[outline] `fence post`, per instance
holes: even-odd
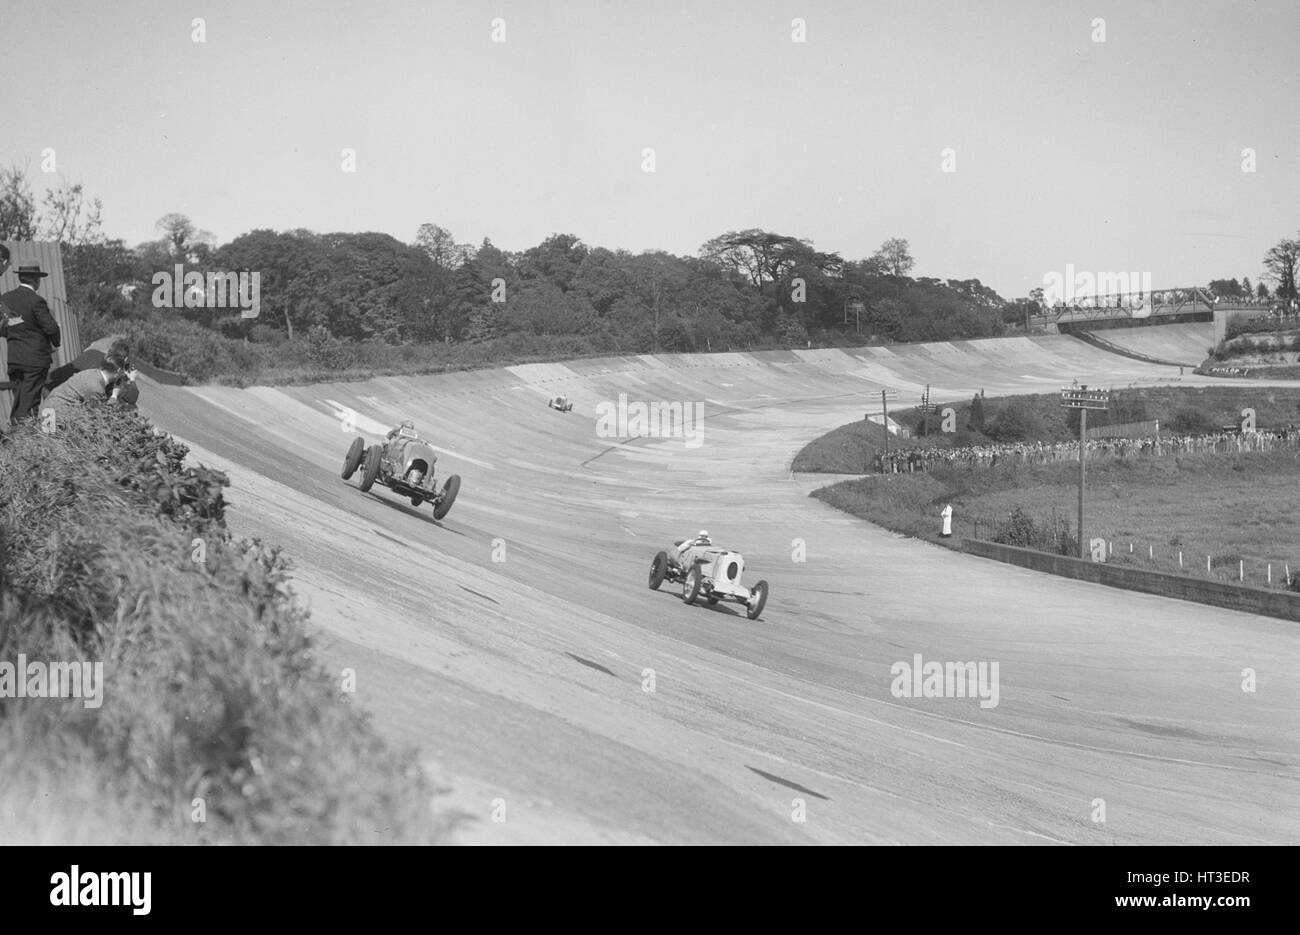
[[[1181,550],[1179,552],[1179,566],[1181,570],[1183,567],[1183,554]]]
[[[1239,582],[1244,581],[1244,559],[1239,560]]]

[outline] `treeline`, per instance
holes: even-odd
[[[476,247],[460,244],[440,226],[424,225],[410,245],[386,234],[255,230],[217,247],[194,239],[193,225],[180,215],[166,217],[164,239],[132,249],[119,241],[71,246],[66,259],[77,305],[92,317],[108,320],[151,317],[170,286],[155,286],[154,275],[182,264],[187,273],[255,271],[260,277],[260,315],[243,319],[238,308],[212,309],[195,295],[192,308],[168,309],[165,314],[208,326],[228,337],[264,344],[322,334],[345,341],[379,341],[387,344],[483,342],[513,336],[579,337],[594,352],[725,350],[873,340],[915,341],[992,336],[1001,333],[1007,302],[979,282],[909,278],[906,241],[894,241],[893,252],[854,263],[816,250],[806,240],[757,230],[726,233],[702,246],[699,256],[683,257],[660,251],[637,254],[587,245],[572,234],[557,234],[520,253],[503,251],[486,239]]]
[[[1030,300],[1009,302],[979,281],[911,277],[914,262],[907,240],[891,237],[872,256],[856,261],[818,250],[807,239],[756,229],[726,232],[706,242],[693,257],[657,251],[638,253],[589,245],[573,234],[555,234],[522,252],[503,251],[486,238],[476,246],[457,242],[450,232],[434,224],[423,224],[409,244],[387,234],[253,230],[221,245],[180,213],[158,220],[159,239],[134,246],[104,236],[98,204],[69,184],[34,199],[22,170],[0,171],[0,240],[54,238],[63,242],[70,305],[82,318],[87,338],[112,331],[137,331],[165,339],[173,324],[185,321],[242,344],[280,347],[288,357],[328,364],[350,356],[367,366],[382,347],[429,346],[425,357],[446,357],[445,348],[472,345],[452,356],[479,356],[487,349],[505,345],[516,355],[561,345],[574,353],[623,353],[725,350],[987,337],[1025,319]],[[158,308],[172,288],[155,277],[172,274],[179,263],[186,273],[246,272],[259,274],[260,309],[257,318],[244,318],[238,308],[212,308],[197,294],[181,308]],[[192,341],[192,330],[171,334],[172,343]]]

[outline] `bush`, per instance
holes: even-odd
[[[0,699],[0,741],[9,757],[41,765],[43,776],[25,776],[63,816],[108,813],[147,825],[103,828],[98,843],[140,835],[173,843],[375,843],[382,832],[390,842],[426,843],[441,834],[429,812],[430,792],[412,756],[387,749],[362,714],[340,700],[335,680],[314,662],[302,612],[286,589],[287,564],[275,549],[231,538],[224,527],[223,475],[184,464],[186,448],[129,413],[100,409],[70,414],[50,436],[20,426],[0,450],[0,658],[101,662],[105,688],[102,707],[86,708],[80,699]],[[35,834],[9,788],[0,807],[0,839]],[[206,822],[190,820],[196,797],[205,802]],[[80,833],[71,827],[59,829],[60,841]]]
[[[1065,555],[1077,555],[1079,545],[1077,536],[1073,534],[1068,520],[1054,510],[1045,523],[1037,524],[1027,512],[1017,505],[1011,512],[1008,519],[996,525],[991,542]]]
[[[1020,441],[1042,437],[1045,429],[1042,419],[1030,403],[1020,399],[1013,398],[1004,404],[991,425],[985,430],[985,434],[994,440],[1000,442]]]
[[[1210,415],[1197,408],[1189,406],[1184,406],[1177,409],[1174,414],[1162,428],[1166,428],[1176,433],[1185,434],[1199,434],[1217,431],[1220,427]]]

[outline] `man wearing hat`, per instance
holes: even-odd
[[[16,272],[20,286],[0,296],[0,335],[7,339],[8,363],[8,378],[12,385],[14,400],[10,417],[11,423],[32,413],[40,404],[41,392],[52,362],[53,349],[60,345],[60,330],[52,315],[46,302],[37,292],[41,279],[48,275],[35,263],[18,265]]]

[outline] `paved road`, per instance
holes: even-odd
[[[790,475],[787,465],[804,442],[863,414],[865,394],[888,383],[908,402],[929,381],[938,400],[1054,389],[1073,378],[1096,385],[1175,382],[1178,370],[1144,365],[1059,336],[871,350],[626,358],[414,378],[270,389],[148,388],[148,412],[232,478],[233,529],[282,544],[296,563],[295,589],[310,603],[329,667],[357,670],[357,697],[391,738],[417,745],[442,787],[437,807],[463,815],[458,838],[464,842],[1013,843],[1299,843],[1300,694],[1291,675],[1300,656],[1296,624],[1067,581],[898,538],[806,497],[827,478]],[[337,474],[350,435],[339,422],[348,409],[368,439],[407,415],[440,450],[439,472],[462,475],[461,499],[443,522],[380,487],[365,495]],[[762,620],[751,622],[733,605],[685,607],[670,586],[653,593],[644,586],[652,554],[699,527],[746,555],[748,578],[769,580],[772,593]],[[921,661],[998,663],[997,706],[972,698],[898,698],[891,690],[891,665]],[[617,400],[703,403],[703,439],[600,437],[597,407]],[[544,399],[562,391],[576,402],[571,414],[547,409]],[[1240,690],[1244,668],[1258,672],[1258,692]]]

